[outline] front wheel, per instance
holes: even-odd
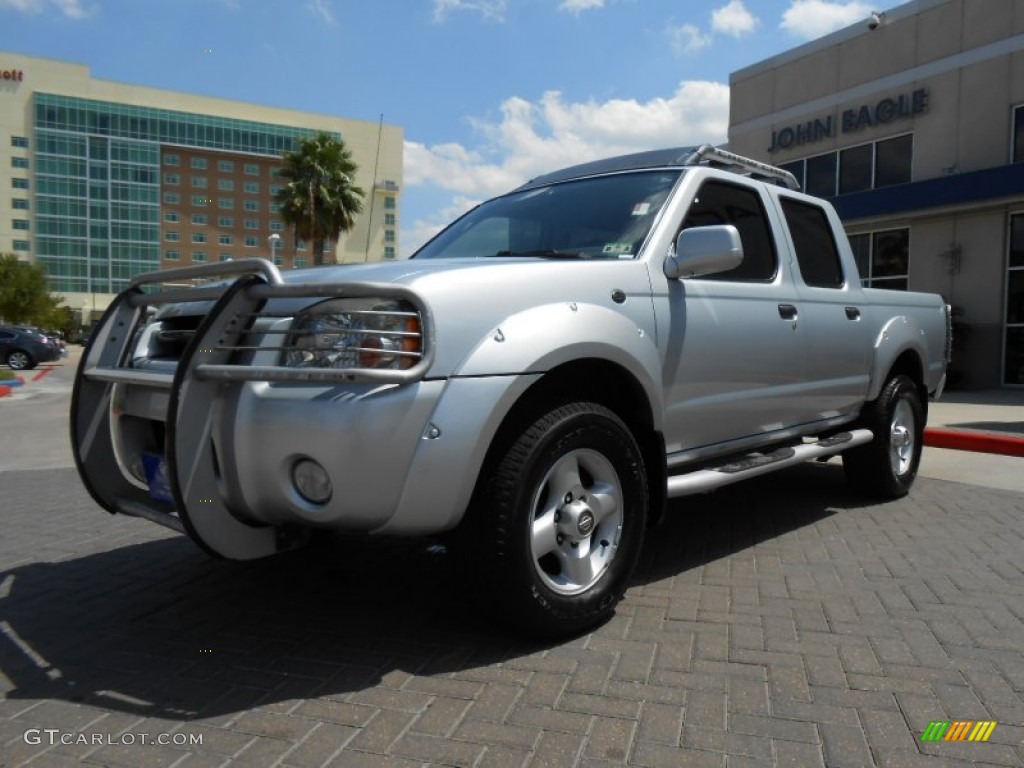
[[[470,577],[485,610],[513,628],[535,638],[552,639],[575,634],[609,618],[628,585],[642,546],[649,497],[645,470],[638,444],[626,425],[612,411],[593,403],[575,403],[551,409],[512,439],[511,444],[485,467],[464,527],[462,541]]]
[[[894,499],[907,495],[916,477],[923,444],[924,410],[918,389],[911,378],[899,374],[888,381],[877,399],[865,405],[861,420],[862,425],[872,430],[874,437],[872,442],[844,453],[843,460],[847,478],[853,489],[882,498]]]
[[[29,370],[34,367],[34,363],[31,357],[25,352],[21,350],[14,350],[9,353],[6,361],[9,367],[13,370]]]

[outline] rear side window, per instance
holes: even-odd
[[[814,287],[838,288],[844,285],[843,271],[832,230],[825,212],[821,207],[791,199],[782,198],[782,209],[794,244],[800,272],[805,284]]]
[[[699,279],[738,281],[770,281],[775,277],[777,258],[773,240],[760,195],[750,188],[714,180],[703,183],[688,212],[681,228],[728,224],[734,225],[740,234],[744,255],[743,263],[732,270],[722,273],[704,276]]]

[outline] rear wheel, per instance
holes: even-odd
[[[911,378],[905,375],[898,375],[889,380],[877,399],[865,405],[861,420],[862,426],[871,429],[875,436],[872,442],[844,453],[843,460],[847,478],[853,489],[882,498],[900,498],[908,493],[916,477],[923,445],[924,411],[918,389]]]
[[[28,370],[33,368],[35,364],[31,357],[25,352],[21,350],[14,350],[9,352],[6,361],[9,367],[14,370]]]
[[[516,436],[504,453],[486,467],[462,532],[463,555],[469,566],[469,577],[485,610],[514,629],[536,638],[556,638],[575,634],[610,617],[629,582],[642,545],[648,499],[646,476],[639,448],[627,426],[612,411],[593,403],[575,403],[551,409]]]

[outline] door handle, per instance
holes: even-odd
[[[846,306],[845,311],[846,317],[851,320],[858,320],[860,317],[860,312],[859,308],[851,306]]]
[[[795,320],[797,317],[797,309],[794,305],[788,304],[779,304],[778,309],[780,317],[785,320]]]

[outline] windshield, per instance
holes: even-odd
[[[463,216],[418,251],[412,258],[461,258],[527,256],[554,258],[575,258],[631,259],[636,256],[660,210],[682,172],[678,169],[626,173],[575,180],[512,193],[485,203]]]

